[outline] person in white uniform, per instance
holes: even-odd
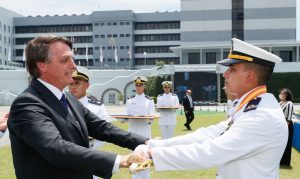
[[[174,131],[176,124],[176,109],[161,109],[160,111],[159,109],[160,115],[159,124],[161,131],[162,137],[163,139],[167,139],[173,137],[174,135]],[[179,101],[177,95],[171,93],[172,83],[171,81],[163,81],[162,84],[164,92],[163,94],[158,95],[157,100],[157,107],[178,107],[179,105]]]
[[[73,81],[69,86],[69,90],[83,105],[84,106],[103,120],[104,120],[108,121],[109,117],[107,113],[103,103],[101,102],[96,98],[92,96],[88,96],[87,93],[87,89],[88,89],[90,85],[89,80],[90,82],[91,75],[90,71],[88,69],[81,66],[77,66],[76,69],[72,75]],[[90,148],[94,148],[95,141],[96,140],[91,137],[89,137],[89,142]],[[96,146],[98,147],[104,144],[104,142],[100,142],[98,143],[101,144]],[[93,176],[94,179],[98,178],[100,177]]]
[[[87,108],[96,115],[103,120],[104,120],[108,121],[109,117],[106,111],[104,104],[97,99],[97,98],[90,96],[87,95],[87,89],[88,89],[90,85],[89,80],[90,82],[91,75],[90,71],[86,68],[81,66],[77,66],[77,67],[73,74],[72,75],[73,81],[69,86],[69,91]],[[90,145],[91,149],[94,145],[94,141],[95,142],[93,138],[89,138]]]
[[[144,94],[145,87],[145,83],[149,80],[148,79],[142,76],[135,76],[133,78],[135,85],[136,90],[136,94],[131,96],[127,98],[126,107],[126,112],[128,115],[137,116],[153,116],[155,111],[153,99],[150,97]],[[129,127],[128,131],[131,132],[135,133],[150,139],[151,137],[151,120],[141,119],[129,119]],[[150,169],[149,169],[133,175],[132,176],[133,179],[150,179]]]
[[[75,71],[72,76],[73,77],[73,81],[69,86],[69,91],[78,98],[80,102],[92,112],[102,119],[108,121],[109,121],[109,115],[108,115],[106,110],[104,104],[96,98],[90,95],[87,95],[87,89],[88,89],[90,85],[89,80],[90,82],[91,75],[90,71],[86,68],[78,65]]]
[[[226,91],[227,90],[238,97],[238,103],[234,113],[231,118],[218,124],[204,128],[200,128],[195,132],[165,140],[151,140],[147,142],[150,147],[147,151],[148,157],[153,159],[154,164],[156,171],[171,170],[181,170],[204,169],[216,166],[218,167],[216,177],[218,179],[279,179],[279,166],[280,160],[286,146],[288,137],[288,130],[283,113],[276,99],[273,94],[268,93],[265,85],[270,78],[276,63],[280,63],[283,60],[277,56],[257,47],[237,39],[233,38],[231,51],[227,59],[219,61],[218,63],[229,67],[224,73]]]
[[[7,127],[7,122],[9,113],[7,113],[1,118],[0,119],[0,138],[2,138],[6,131]]]

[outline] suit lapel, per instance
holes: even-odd
[[[74,115],[73,117],[77,119],[78,123],[79,126],[80,124],[81,132],[83,133],[83,137],[88,144],[88,132],[85,121],[82,117],[78,112],[78,110],[75,110],[79,108],[75,105],[76,103],[72,98],[70,93],[66,92],[66,97],[69,102],[68,104],[71,110],[73,115]],[[77,102],[79,103],[78,100]]]
[[[73,125],[73,127],[75,127],[80,134],[80,135],[86,143],[86,137],[84,137],[84,135],[86,132],[83,134],[84,131],[81,130],[79,124],[77,124],[76,119],[67,111],[66,110],[63,105],[51,91],[36,79],[32,79],[31,86],[38,92],[41,97],[47,104],[49,106],[57,112],[65,119]],[[73,112],[74,111],[75,111],[73,106],[70,101],[68,104]],[[68,97],[67,100],[68,102]]]

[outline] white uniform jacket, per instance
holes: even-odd
[[[126,106],[126,112],[128,115],[139,116],[154,116],[154,110],[155,112],[153,99],[143,93],[144,94],[139,95],[137,94],[132,96],[127,99]],[[151,138],[151,121],[147,120],[139,119],[129,119],[129,132],[133,132],[148,138]]]
[[[5,133],[5,131],[0,131],[0,140],[2,138]]]
[[[157,99],[157,107],[175,107],[179,106],[179,102],[178,98],[176,94],[169,93],[169,94],[164,93],[164,94],[158,96]],[[165,125],[176,125],[176,110],[172,109],[166,110],[166,109],[158,111],[160,112],[159,126]]]
[[[78,100],[84,105],[82,106],[84,106],[90,110],[92,112],[97,115],[100,119],[104,120],[109,121],[109,117],[104,106],[101,102],[89,99],[86,95],[85,97],[84,97]]]
[[[161,146],[159,147],[153,147],[152,154],[155,168],[159,171],[166,170],[181,170],[202,169],[209,168],[214,166],[218,167],[217,179],[279,179],[279,163],[286,145],[288,136],[288,130],[283,113],[278,103],[272,94],[266,93],[259,96],[261,99],[257,105],[251,106],[249,111],[246,107],[251,101],[243,106],[238,112],[233,115],[234,121],[230,128],[226,131],[228,120],[215,125],[210,126],[206,128],[201,128],[194,132],[186,135],[159,141],[150,140],[150,146]],[[246,94],[239,99],[237,106],[241,103]]]

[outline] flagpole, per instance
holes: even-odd
[[[86,43],[86,57],[87,67],[87,69],[89,65],[88,60],[88,45]]]
[[[130,71],[130,67],[131,57],[131,49],[129,45],[129,49],[128,54],[129,60],[128,64],[129,64],[128,68]]]

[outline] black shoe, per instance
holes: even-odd
[[[185,124],[184,125],[187,129],[188,130],[192,130],[189,125]]]

